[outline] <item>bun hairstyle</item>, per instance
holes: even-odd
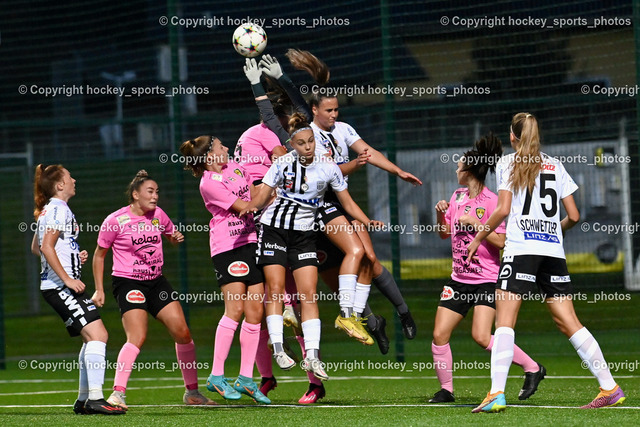
[[[40,215],[45,205],[56,193],[56,184],[62,181],[64,173],[64,167],[60,164],[46,166],[42,164],[36,165],[34,176],[34,217],[36,221]]]
[[[463,154],[465,166],[463,170],[469,172],[479,181],[484,184],[488,171],[494,172],[497,164],[498,158],[502,156],[503,152],[502,144],[500,139],[491,132],[473,143],[473,148]]]
[[[516,140],[516,151],[515,158],[509,179],[512,191],[515,193],[526,188],[531,193],[535,185],[535,181],[540,171],[542,163],[542,159],[540,153],[540,140],[537,120],[531,113],[518,113],[513,118],[511,124],[511,130]]]
[[[306,128],[311,129],[309,124],[305,115],[304,115],[299,112],[295,112],[290,118],[288,123],[290,135],[293,139],[294,134]]]
[[[133,192],[138,191],[143,183],[150,180],[154,181],[149,175],[144,169],[137,172],[135,176],[128,186],[125,193],[128,197],[129,203],[134,203]]]
[[[180,153],[185,157],[185,162],[184,169],[192,172],[193,176],[198,177],[202,176],[206,167],[206,158],[207,154],[211,149],[214,140],[218,138],[214,136],[198,136],[200,137],[183,142],[179,148]]]

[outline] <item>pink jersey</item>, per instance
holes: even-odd
[[[246,130],[239,139],[234,154],[234,160],[245,168],[248,174],[252,176],[254,180],[258,180],[262,179],[271,165],[271,154],[275,147],[282,146],[276,134],[267,128],[265,124],[261,123]]]
[[[213,216],[210,222],[210,244],[211,256],[237,248],[247,244],[257,242],[255,225],[252,213],[241,218],[230,207],[239,199],[247,202],[251,200],[249,189],[251,182],[252,176],[247,174],[246,170],[237,163],[231,161],[223,166],[221,173],[205,171],[200,181],[200,192],[207,208]]]
[[[476,233],[471,226],[460,225],[459,218],[466,214],[478,219],[484,225],[497,206],[498,197],[485,186],[481,193],[473,199],[469,199],[469,193],[467,188],[461,188],[455,191],[451,198],[448,210],[445,214],[446,223],[451,226],[451,240],[453,261],[451,278],[456,281],[468,284],[495,283],[498,277],[500,262],[500,250],[491,244],[485,239],[479,247],[476,254],[478,261],[473,261],[468,265],[466,261],[468,252],[466,247],[474,238]],[[507,230],[503,222],[494,231],[499,234],[505,234]]]
[[[174,225],[165,212],[159,207],[143,216],[137,216],[131,212],[130,206],[126,206],[110,214],[103,222],[98,237],[98,246],[105,248],[111,248],[113,253],[113,264],[112,275],[137,280],[153,280],[161,275],[163,262],[162,235],[172,235],[175,229]]]

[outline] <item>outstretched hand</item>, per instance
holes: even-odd
[[[283,74],[282,69],[279,63],[276,58],[268,54],[262,56],[262,58],[259,64],[261,70],[267,75],[275,79],[279,79]]]
[[[245,75],[249,81],[252,85],[260,83],[260,79],[262,71],[258,66],[255,59],[251,58],[247,58],[245,62],[245,66],[243,68]]]
[[[414,185],[414,186],[421,185],[422,185],[422,181],[410,173],[409,173],[405,171],[401,171],[397,174],[401,179]]]

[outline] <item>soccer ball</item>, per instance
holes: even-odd
[[[236,51],[243,56],[248,57],[255,57],[261,54],[264,50],[267,44],[267,36],[263,28],[256,24],[248,23],[237,27],[233,34],[233,45]]]

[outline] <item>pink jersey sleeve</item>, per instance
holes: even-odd
[[[201,189],[201,194],[206,205],[210,204],[218,207],[223,210],[229,210],[233,204],[237,201],[238,197],[236,196],[219,181],[212,179],[204,179]],[[212,178],[217,175],[211,175]]]
[[[116,219],[113,215],[109,215],[103,222],[100,228],[98,236],[97,243],[100,247],[110,249],[118,234],[118,223]]]
[[[175,231],[175,226],[167,214],[161,208],[157,207],[156,209],[156,213],[158,216],[160,222],[162,233],[166,235],[172,235]]]
[[[449,206],[444,216],[445,222],[447,225],[451,225],[453,213],[455,207],[455,203],[456,192],[454,192],[450,199],[449,204]]]

